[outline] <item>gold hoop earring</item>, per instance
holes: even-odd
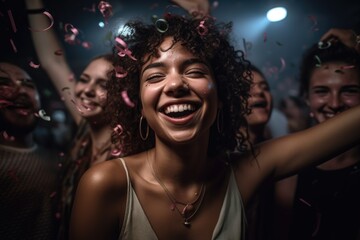
[[[219,108],[217,116],[217,129],[219,134],[221,134],[223,131],[223,113],[222,108]]]
[[[149,126],[150,125],[146,124],[146,133],[144,137],[142,131],[143,127],[142,129],[142,124],[144,117],[142,116],[140,117],[139,126],[139,133],[142,140],[145,141],[147,140],[149,133]]]

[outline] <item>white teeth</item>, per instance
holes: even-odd
[[[336,115],[332,113],[328,113],[326,114],[325,114],[327,118],[331,118],[335,116]]]
[[[182,112],[188,110],[195,110],[195,106],[194,106],[190,104],[180,104],[178,105],[172,105],[167,107],[164,112],[167,114],[171,113],[172,112]]]

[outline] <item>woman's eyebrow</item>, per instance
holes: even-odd
[[[156,63],[152,63],[148,65],[145,67],[144,68],[141,73],[141,77],[145,71],[151,68],[161,67],[165,66],[165,63],[161,62],[154,62]]]

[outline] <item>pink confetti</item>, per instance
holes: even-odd
[[[203,19],[203,22],[202,20],[197,28],[198,34],[202,36],[206,35],[208,32],[208,28],[204,25],[205,21]]]
[[[346,66],[341,66],[340,69],[352,69],[356,67],[353,65],[348,65]]]
[[[3,131],[2,134],[3,138],[8,141],[14,141],[15,139],[15,137],[14,136],[10,136],[6,131]]]
[[[312,205],[303,199],[301,198],[299,198],[300,201],[306,205],[310,207],[312,206]]]
[[[40,64],[36,64],[32,61],[30,61],[29,63],[29,67],[30,66],[33,68],[38,69],[40,66]]]
[[[130,107],[135,107],[135,104],[130,100],[128,96],[127,91],[125,91],[125,90],[121,92],[121,95],[126,104]]]
[[[28,29],[34,32],[41,32],[49,30],[53,25],[54,24],[54,20],[52,16],[49,12],[45,11],[42,13],[47,16],[50,20],[50,22],[49,26],[43,29],[36,29],[30,28]]]
[[[114,156],[120,156],[122,152],[120,149],[114,149],[111,151],[111,155]]]
[[[89,42],[83,42],[81,43],[82,47],[84,47],[86,49],[90,49],[92,46],[93,45]]]
[[[112,16],[113,12],[112,14],[112,8],[111,4],[107,3],[109,2],[104,1],[100,1],[98,5],[98,8],[101,13],[103,16],[105,20],[106,23],[108,19],[108,18]]]
[[[267,34],[268,33],[264,32],[263,37],[263,41],[264,43],[267,42]]]
[[[12,10],[8,10],[8,14],[11,24],[12,28],[15,34],[17,31],[16,25],[11,11]]]
[[[14,52],[17,53],[17,49],[12,39],[10,39],[10,42]]]
[[[70,32],[75,35],[78,35],[79,33],[78,29],[73,26],[72,24],[68,23],[67,24],[66,23],[64,27],[65,31],[66,32]]]
[[[122,126],[120,124],[116,124],[118,125],[112,130],[118,135],[122,134],[123,130]]]
[[[124,70],[123,67],[119,66],[115,66],[116,77],[118,78],[122,78],[126,77],[128,73],[126,73],[128,72]]]
[[[121,45],[122,46],[115,45],[115,46],[119,52],[118,51],[118,55],[121,57],[124,57],[126,55],[132,59],[136,61],[137,60],[136,58],[132,56],[132,52],[128,49],[127,45],[120,37],[116,37],[115,40],[117,43]]]

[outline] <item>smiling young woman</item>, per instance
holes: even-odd
[[[194,19],[168,14],[160,21],[167,24],[166,28],[159,29],[157,24],[146,24],[140,21],[129,22],[127,26],[132,30],[132,35],[118,35],[118,42],[122,43],[120,60],[126,72],[120,79],[114,77],[109,81],[108,96],[114,126],[121,125],[124,130],[118,139],[128,156],[96,165],[85,173],[78,188],[72,216],[71,239],[244,239],[245,221],[244,207],[265,179],[286,177],[307,166],[320,163],[331,156],[352,146],[360,137],[358,125],[360,118],[360,107],[354,108],[312,129],[255,146],[252,150],[229,154],[237,147],[243,151],[246,140],[240,130],[245,123],[244,118],[248,112],[247,101],[249,94],[251,79],[249,64],[243,57],[243,52],[235,50],[228,40],[230,25],[218,23],[211,18]],[[125,88],[129,97],[136,107],[123,111],[119,110],[127,104],[120,94]],[[335,136],[343,141],[331,141]]]

